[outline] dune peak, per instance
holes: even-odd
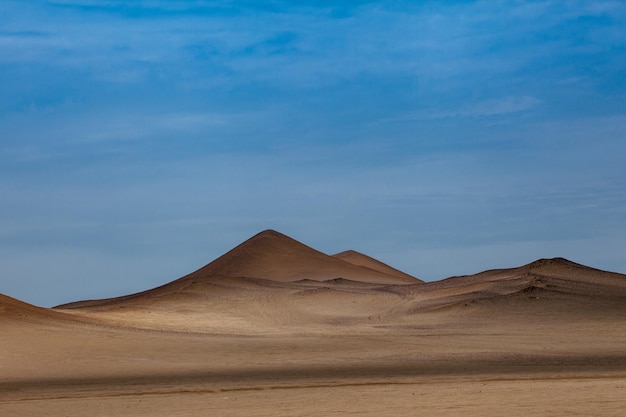
[[[280,281],[295,281],[303,279],[310,279],[321,281],[340,276],[359,281],[387,283],[419,283],[419,280],[388,267],[368,267],[360,262],[353,262],[323,253],[273,229],[267,229],[248,239],[212,262],[192,274],[196,276],[214,276],[218,275],[236,277],[259,278]],[[373,259],[352,250],[351,255],[366,259],[372,264],[385,265]]]
[[[556,257],[552,258],[542,258],[532,262],[526,265],[529,269],[540,269],[554,267],[568,267],[589,268],[585,266],[574,262],[562,257]]]

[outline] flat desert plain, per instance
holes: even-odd
[[[323,416],[344,415],[377,416],[626,416],[626,275],[592,269],[561,258],[539,260],[526,265],[426,283],[354,250],[328,256],[277,232],[266,230],[195,272],[157,288],[111,299],[79,301],[46,310],[0,294],[0,416]]]

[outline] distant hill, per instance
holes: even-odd
[[[415,279],[415,278],[384,263],[380,261],[359,252],[352,250],[347,250],[333,255],[333,257],[343,260],[352,264],[373,270],[384,273],[384,274],[397,276],[401,278]]]
[[[346,261],[340,257],[327,255],[274,230],[266,230],[252,237],[205,266],[190,274],[162,286],[136,294],[104,300],[91,300],[65,304],[58,307],[67,308],[76,308],[105,303],[117,303],[131,299],[146,297],[162,296],[170,292],[175,292],[193,282],[217,285],[229,282],[228,278],[244,278],[270,281],[280,283],[296,282],[306,280],[321,282],[341,279],[363,283],[372,283],[384,285],[399,285],[422,284],[423,281],[394,269],[374,259],[361,254],[349,256]],[[361,262],[354,262],[358,258]]]
[[[410,327],[431,320],[434,314],[441,323],[460,320],[470,323],[503,320],[537,321],[543,318],[566,321],[586,319],[592,317],[615,320],[626,316],[626,275],[594,269],[562,258],[541,259],[519,267],[493,270],[426,283],[364,254],[351,250],[329,256],[276,231],[266,230],[252,237],[198,270],[161,286],[137,293],[108,299],[78,301],[47,310],[0,295],[0,322],[46,322],[75,319],[122,327],[192,332],[256,334],[340,326]]]

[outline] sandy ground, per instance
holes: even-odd
[[[402,381],[390,383],[350,384],[291,386],[287,385],[261,388],[245,388],[220,390],[164,391],[159,393],[127,392],[122,395],[111,395],[104,391],[92,396],[78,398],[69,396],[50,399],[4,402],[0,406],[3,415],[12,416],[154,416],[338,416],[349,415],[372,416],[569,416],[608,416],[623,417],[625,408],[626,378],[608,377],[601,378],[574,377],[558,379],[544,378],[520,379],[458,379],[431,381]]]
[[[476,416],[480,415],[583,416],[623,416],[626,404],[626,324],[620,320],[592,320],[569,323],[542,319],[543,325],[510,321],[496,325],[491,321],[469,327],[463,322],[414,327],[354,329],[322,327],[304,333],[258,336],[180,333],[106,328],[85,324],[3,325],[0,346],[0,415],[5,416],[200,416],[407,415]]]

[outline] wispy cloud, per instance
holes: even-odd
[[[530,96],[521,96],[519,97],[506,97],[487,100],[462,106],[456,109],[449,109],[437,111],[432,111],[428,110],[412,114],[404,115],[395,119],[388,120],[385,122],[416,120],[441,119],[459,117],[489,117],[507,115],[514,113],[529,111],[535,108],[541,104],[541,100]]]

